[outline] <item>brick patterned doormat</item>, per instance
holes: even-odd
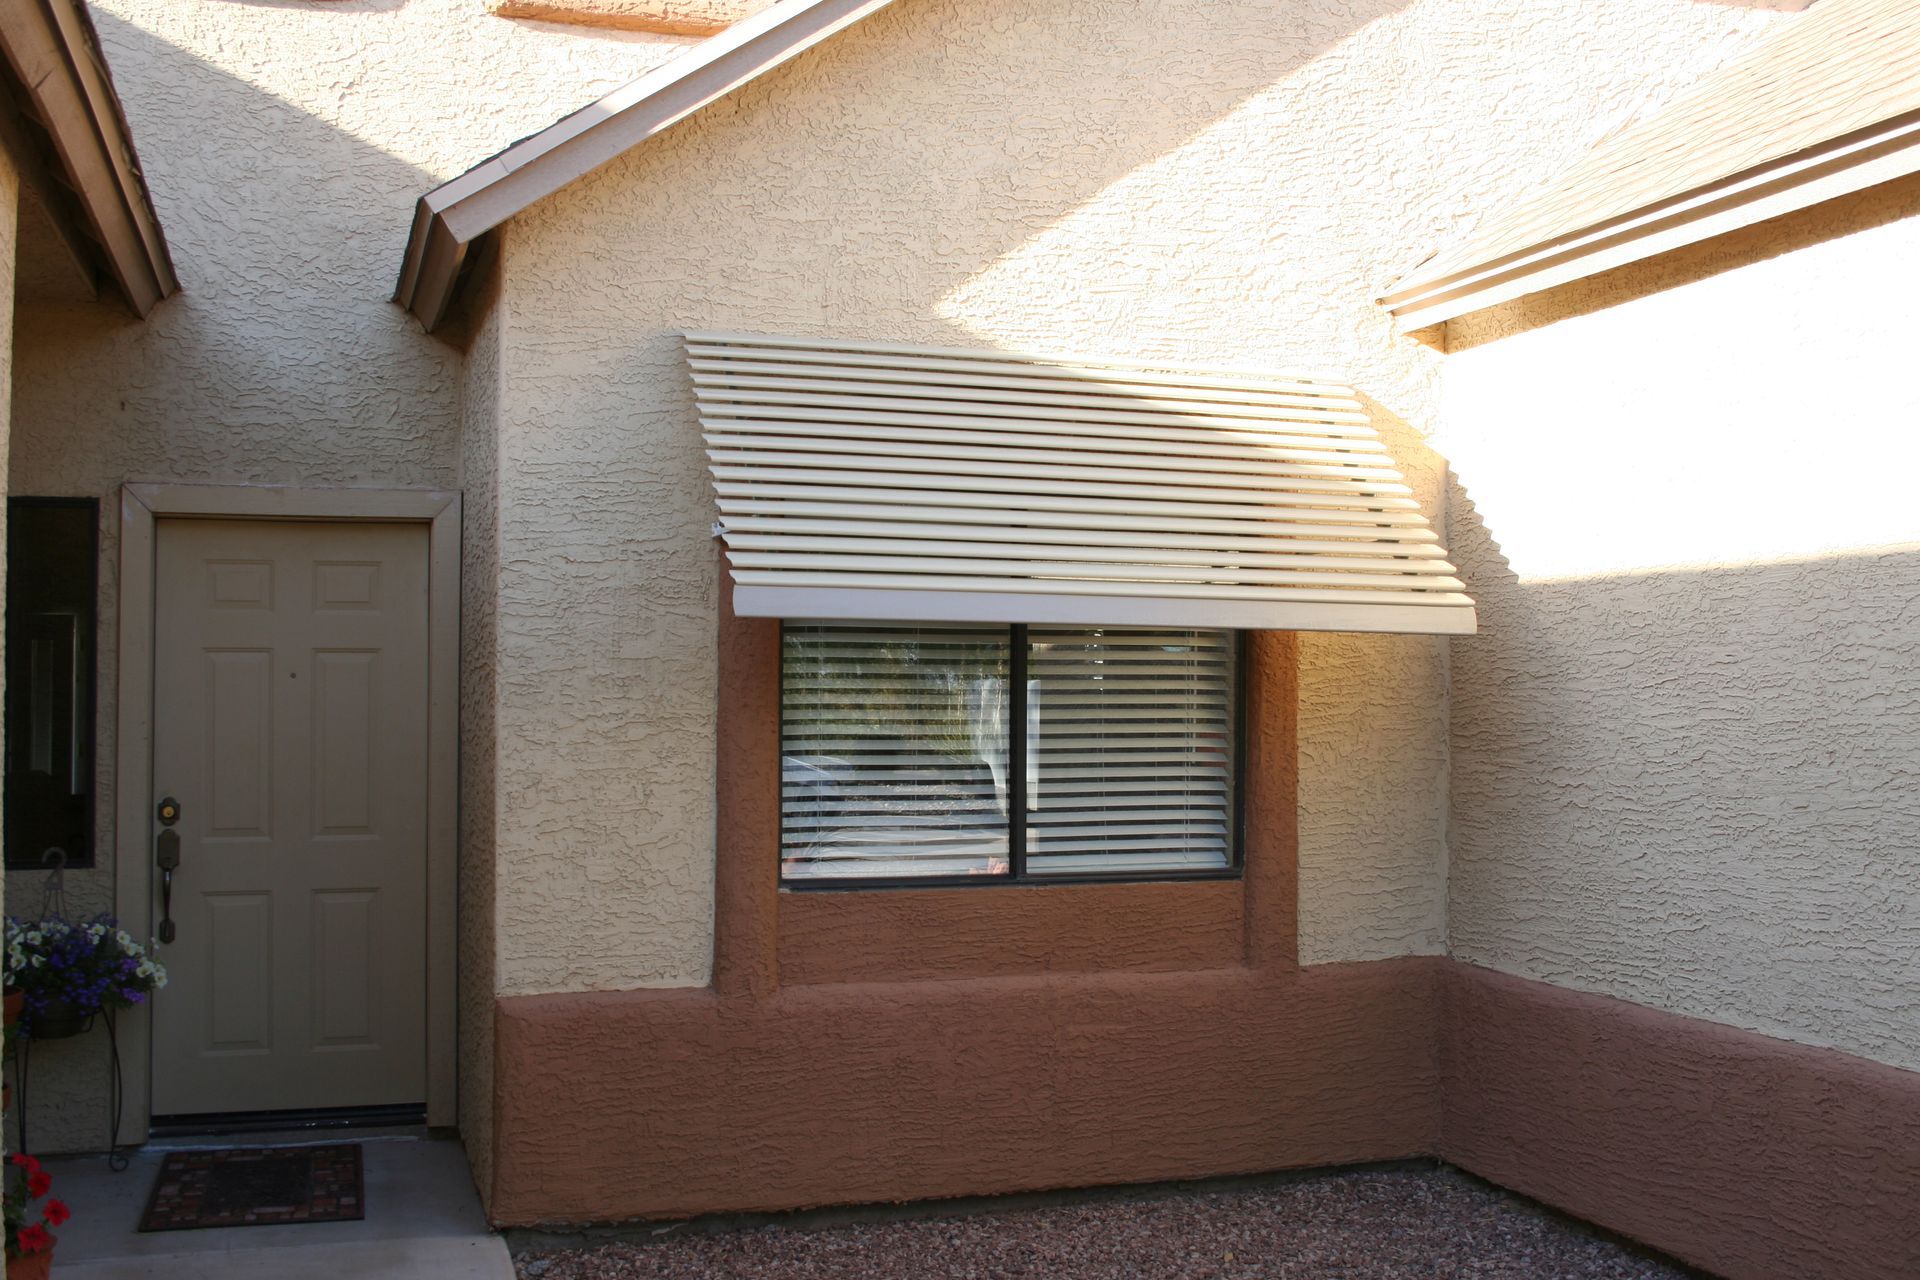
[[[267,1225],[363,1219],[364,1215],[362,1155],[359,1143],[308,1147],[242,1148],[168,1153],[161,1167],[138,1230],[145,1232],[253,1225]]]

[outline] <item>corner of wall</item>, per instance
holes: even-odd
[[[11,411],[13,306],[17,249],[17,221],[20,193],[17,174],[6,151],[0,149],[0,492],[8,489],[7,459],[12,417]],[[0,556],[0,593],[4,593],[5,579],[4,556]],[[5,508],[0,504],[0,540],[5,536]],[[4,892],[4,877],[0,875],[0,892]]]
[[[462,492],[461,599],[461,829],[459,939],[458,1121],[483,1206],[492,1204],[493,1161],[493,1015],[498,973],[498,935],[495,881],[497,798],[496,743],[496,594],[498,571],[497,447],[504,303],[490,281],[477,282],[471,341],[466,352],[460,389],[459,486]]]

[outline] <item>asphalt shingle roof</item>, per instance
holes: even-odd
[[[1825,0],[1707,78],[1672,106],[1618,129],[1560,177],[1522,197],[1414,271],[1396,293],[1449,277],[1608,222],[1813,147],[1920,110],[1920,0]]]

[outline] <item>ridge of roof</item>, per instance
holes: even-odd
[[[457,292],[471,246],[514,215],[614,159],[636,145],[889,4],[892,0],[784,0],[691,47],[687,52],[508,147],[424,194],[418,201],[394,297],[431,331],[441,322]]]
[[[1426,325],[1585,276],[1920,170],[1920,0],[1825,0],[1706,77],[1673,104],[1614,131],[1571,167],[1423,263],[1381,300],[1410,328]]]

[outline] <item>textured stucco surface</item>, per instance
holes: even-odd
[[[1909,1280],[1920,1272],[1920,1238],[1912,1208],[1920,1198],[1920,1074],[1601,996],[1449,961],[1441,975],[1442,1157],[1468,1170],[1733,1280]]]
[[[13,490],[20,494],[93,495],[103,499],[99,712],[99,869],[68,878],[72,907],[86,913],[111,907],[117,570],[117,487],[127,480],[454,487],[459,477],[460,354],[388,302],[413,205],[422,190],[664,60],[685,42],[500,21],[478,0],[347,0],[340,3],[231,4],[222,0],[105,0],[92,10],[185,291],[139,323],[113,302],[21,305],[18,337]],[[106,1135],[105,1037],[95,1035],[35,1058],[35,1144],[45,1150],[100,1146]],[[38,889],[31,877],[10,876],[16,903]]]
[[[8,155],[0,149],[0,494],[9,491],[7,425],[11,420],[13,372],[13,330],[21,193],[18,176]],[[4,555],[0,555],[0,602],[4,601],[6,565]],[[4,504],[0,504],[0,548],[5,546],[6,518]],[[3,672],[0,668],[0,693],[4,689]],[[0,908],[4,908],[4,896],[0,894]],[[0,888],[4,888],[4,877],[0,877]]]
[[[1452,541],[1481,605],[1482,635],[1453,646],[1452,952],[1476,964],[1920,1069],[1920,684],[1920,511],[1910,488],[1920,469],[1920,391],[1911,357],[1920,304],[1888,284],[1920,273],[1920,180],[1909,180],[1450,325],[1442,441],[1467,498],[1452,504]]]
[[[1218,969],[1165,974],[1095,973],[789,988],[768,1001],[727,1000],[707,988],[504,997],[500,1002],[500,1072],[518,1083],[499,1098],[495,1223],[523,1225],[879,1202],[1187,1177],[1388,1159],[1435,1150],[1439,1138],[1437,1036],[1441,958],[1411,958],[1298,970]]]
[[[1394,334],[1372,299],[1431,250],[1467,211],[1564,165],[1624,113],[1663,99],[1776,18],[1748,10],[1668,0],[1608,4],[1362,0],[1277,10],[1269,3],[903,0],[519,217],[504,235],[507,364],[501,446],[500,763],[501,989],[520,992],[702,983],[711,949],[714,559],[702,455],[673,336],[678,327],[729,327],[968,345],[1009,345],[1338,369],[1374,398],[1387,429],[1417,439],[1435,417],[1437,356]],[[1445,941],[1446,654],[1438,641],[1311,636],[1302,643],[1301,958],[1314,962],[1440,951]],[[1429,454],[1416,479],[1437,503],[1443,470]]]
[[[495,609],[498,557],[496,446],[500,390],[500,310],[493,305],[485,309],[468,346],[461,400],[459,481],[462,492],[460,879],[458,952],[459,1126],[484,1203],[491,1193],[492,1141],[493,1002],[498,924],[494,912],[497,803],[495,757]]]

